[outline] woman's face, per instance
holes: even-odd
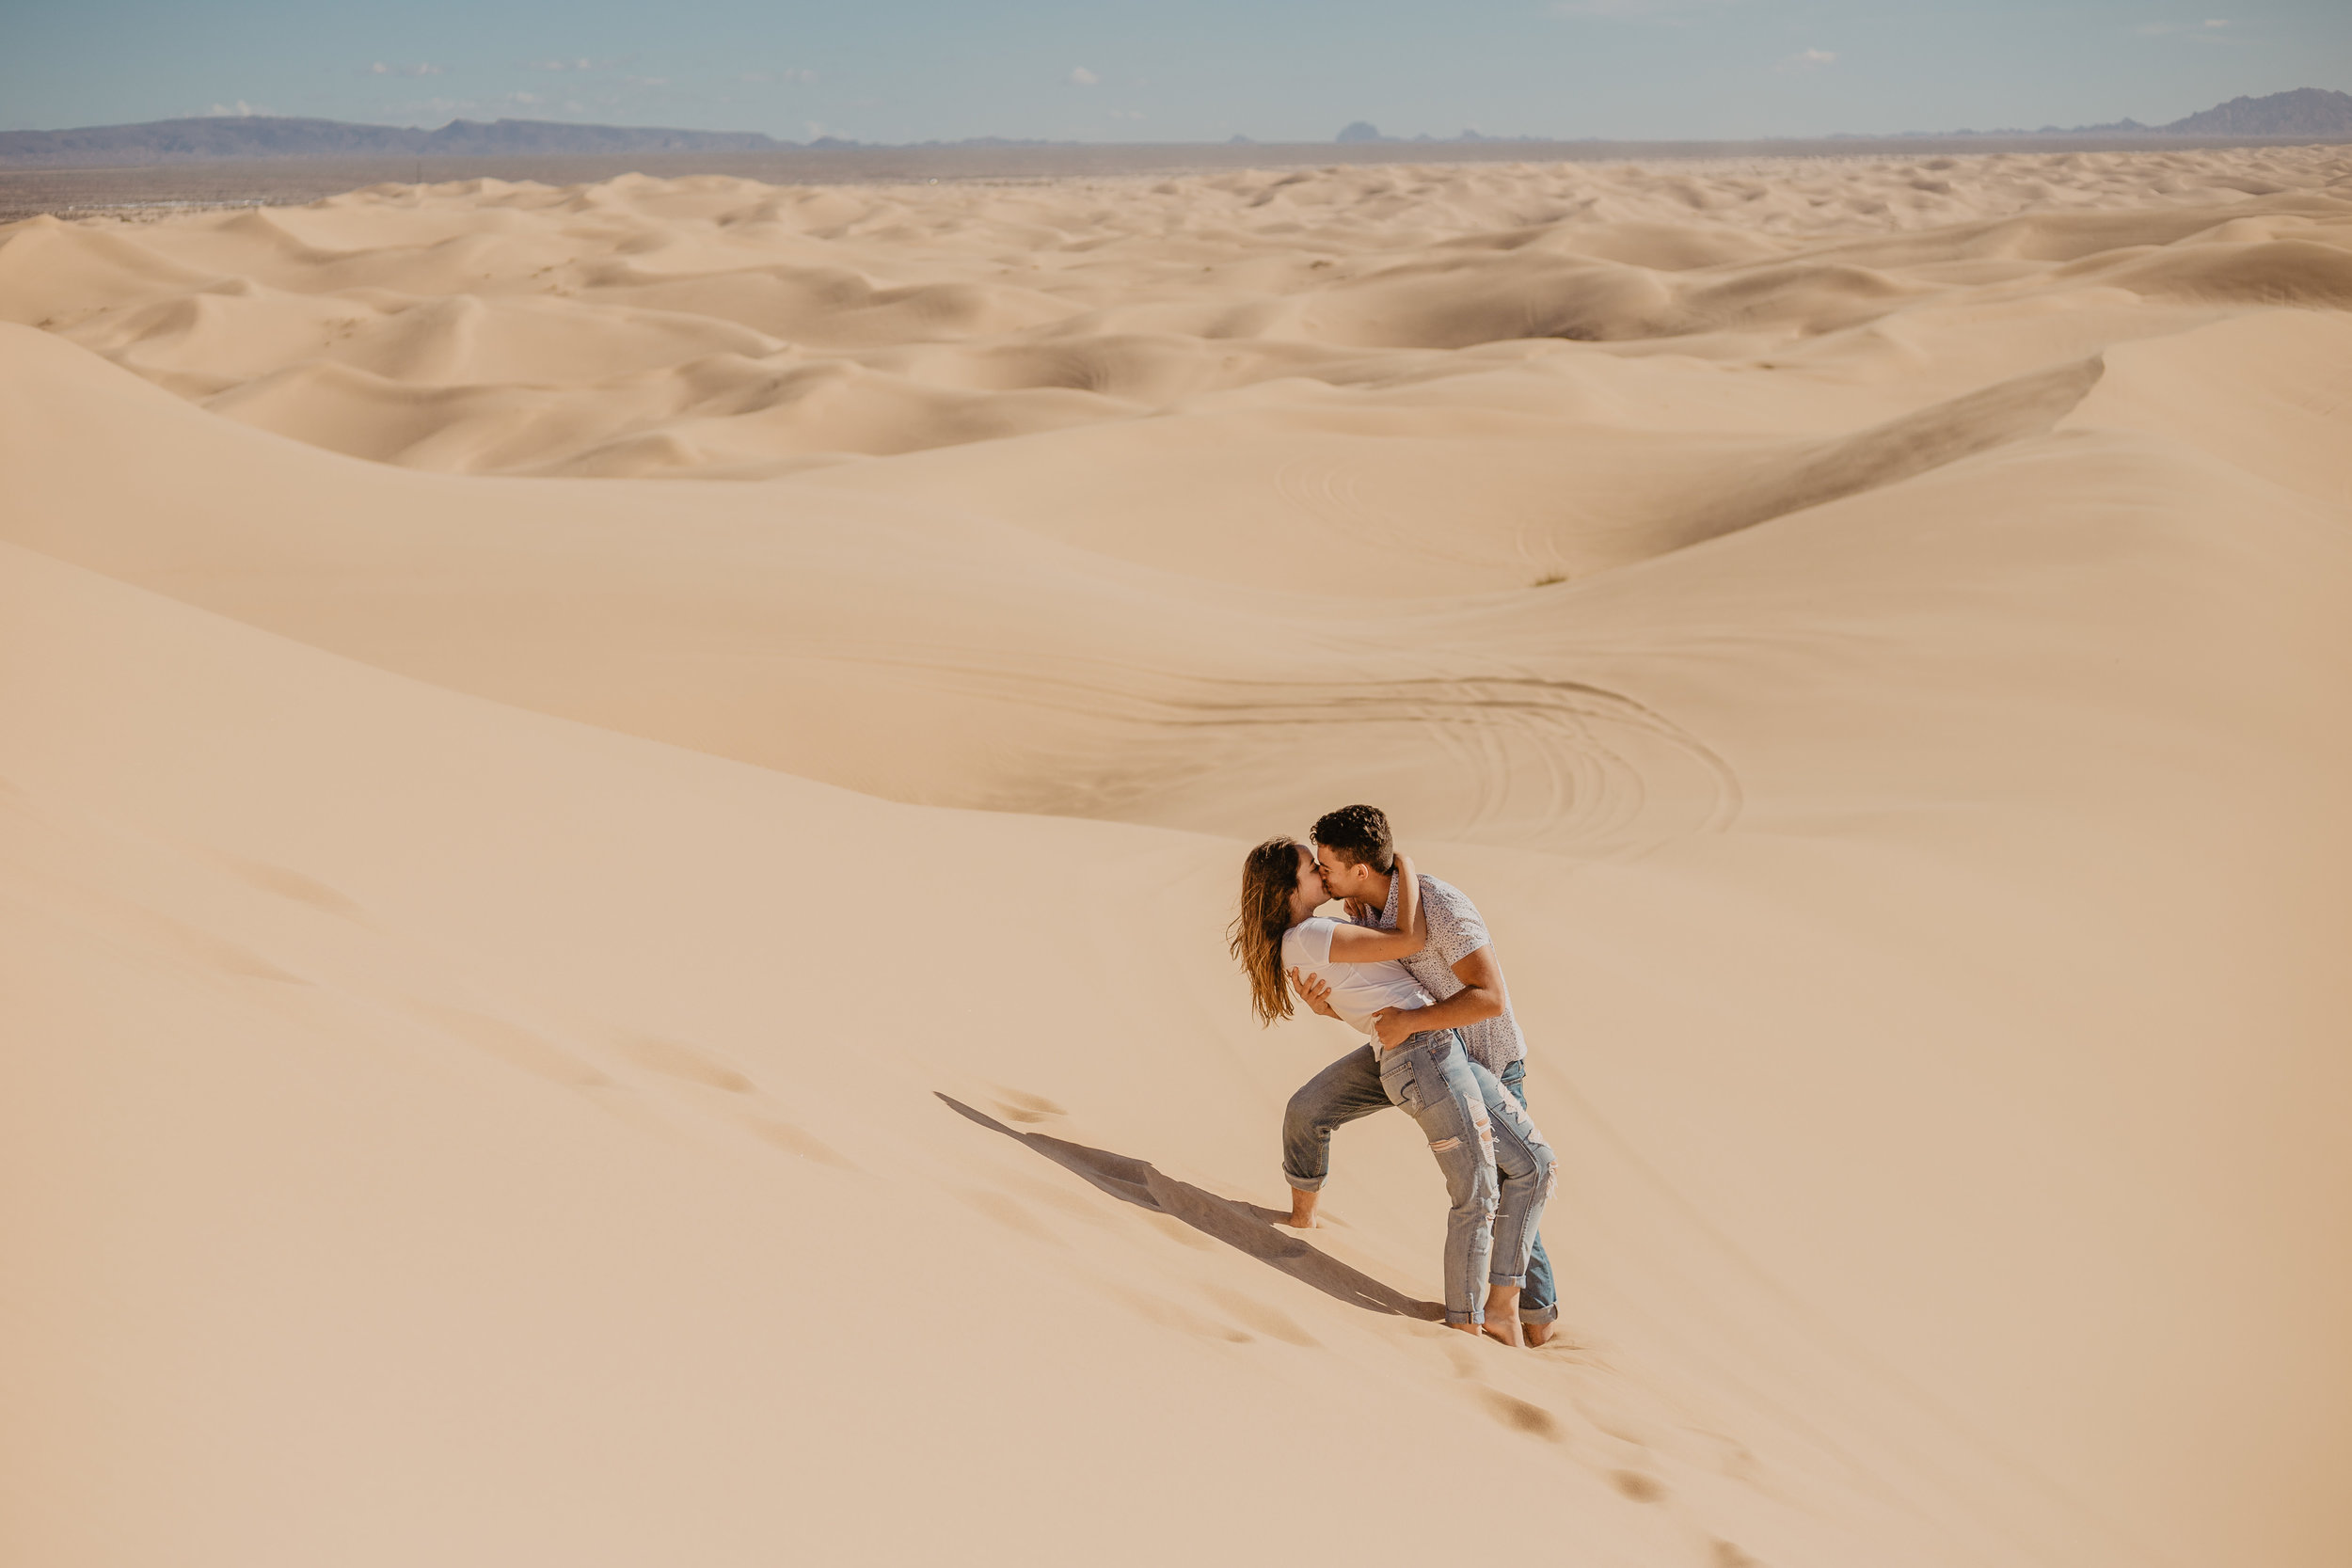
[[[1311,852],[1302,846],[1297,851],[1299,865],[1296,883],[1298,895],[1307,901],[1307,908],[1311,910],[1329,901],[1330,896],[1321,873]]]

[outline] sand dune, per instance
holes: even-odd
[[[1540,1554],[1620,1564],[2337,1564],[2352,1538],[2336,1475],[2352,1453],[2352,1160],[2341,1140],[2352,854],[2352,161],[2317,149],[1676,167],[1398,167],[1029,184],[786,191],[733,180],[370,189],[300,209],[0,229],[0,967],[12,1048],[0,1055],[0,1221],[27,1284],[0,1296],[0,1558],[65,1562],[1009,1560],[1405,1560],[1460,1546],[1454,1513],[1360,1504],[1398,1465],[1467,1479]],[[1403,1117],[1343,1132],[1328,1231],[1270,1228],[1282,1100],[1348,1041],[1335,1024],[1253,1029],[1220,938],[1240,845],[1358,798],[1384,802],[1429,865],[1479,896],[1534,1040],[1533,1104],[1567,1164],[1547,1233],[1567,1286],[1565,1342],[1515,1354],[1426,1324],[1443,1196]]]
[[[1720,367],[1750,364],[1800,343],[1814,356],[1860,354],[1883,322],[1993,288],[2018,316],[2105,288],[2119,302],[2343,307],[2351,289],[2338,159],[2322,149],[2226,154],[2079,154],[1851,165],[1782,179],[1738,167],[1663,175],[1634,169],[1341,169],[1034,186],[791,192],[735,180],[621,181],[581,191],[522,186],[378,187],[294,211],[255,211],[129,230],[40,221],[14,227],[0,256],[0,306],[235,419],[355,455],[445,471],[766,477],[823,456],[886,455],[1146,417],[1189,419],[1215,394],[1299,379],[1383,394],[1391,407],[1547,404],[1588,361],[1572,341],[1607,341]],[[1529,345],[1502,358],[1457,351],[1503,341]],[[1857,241],[1856,224],[1900,235]]]

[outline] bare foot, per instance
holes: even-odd
[[[1272,1223],[1288,1227],[1303,1229],[1315,1229],[1323,1227],[1323,1224],[1312,1212],[1303,1216],[1295,1213],[1288,1216],[1278,1216]]]
[[[1540,1347],[1549,1341],[1557,1331],[1557,1322],[1537,1323],[1521,1323],[1521,1329],[1526,1345],[1532,1348]]]
[[[1445,1326],[1464,1332],[1473,1336],[1478,1336],[1484,1331],[1480,1323],[1458,1323],[1448,1322]]]
[[[1286,1220],[1278,1222],[1298,1229],[1321,1228],[1316,1213],[1320,1192],[1307,1192],[1293,1188],[1293,1205],[1291,1216]]]
[[[1489,1337],[1514,1348],[1524,1348],[1518,1314],[1519,1286],[1490,1285],[1484,1308],[1485,1331]]]

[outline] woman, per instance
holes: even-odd
[[[1552,1151],[1507,1089],[1469,1059],[1453,1030],[1420,1031],[1384,1051],[1372,1024],[1381,1010],[1430,1007],[1435,999],[1395,960],[1420,953],[1427,939],[1418,879],[1408,857],[1398,854],[1398,928],[1386,930],[1330,920],[1313,913],[1329,896],[1311,851],[1284,836],[1259,845],[1245,860],[1240,914],[1231,942],[1251,982],[1254,1009],[1263,1024],[1292,1016],[1284,971],[1295,967],[1329,986],[1332,1010],[1372,1040],[1387,1097],[1419,1122],[1443,1172],[1452,1203],[1444,1248],[1445,1315],[1449,1325],[1520,1345],[1518,1304],[1540,1215],[1552,1185]],[[1488,1286],[1482,1305],[1477,1291],[1482,1278]]]

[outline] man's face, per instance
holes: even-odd
[[[1370,866],[1358,863],[1345,858],[1330,847],[1318,845],[1315,848],[1316,863],[1328,892],[1333,898],[1369,901],[1376,874]]]

